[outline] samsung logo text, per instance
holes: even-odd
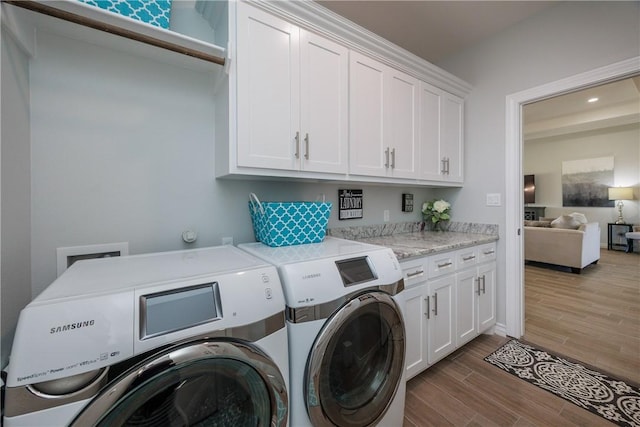
[[[65,332],[81,328],[86,327],[94,326],[96,320],[92,319],[87,321],[77,322],[64,325],[61,325],[50,328],[50,334],[54,334],[58,333]]]

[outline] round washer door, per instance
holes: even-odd
[[[288,414],[288,400],[285,382],[277,366],[258,348],[250,344],[234,340],[214,340],[187,344],[168,349],[132,367],[107,386],[73,421],[72,426],[176,426],[221,425],[286,426]]]
[[[307,362],[305,377],[305,400],[308,414],[313,426],[349,426],[356,427],[372,425],[383,417],[394,398],[403,376],[405,353],[405,331],[403,318],[400,309],[391,296],[382,292],[370,292],[355,297],[339,309],[328,319],[317,337]]]

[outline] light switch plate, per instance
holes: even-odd
[[[501,206],[501,194],[499,193],[487,193],[486,196],[486,205],[489,206]]]

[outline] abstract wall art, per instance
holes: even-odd
[[[614,207],[614,201],[608,200],[608,188],[614,185],[614,157],[600,157],[596,158],[566,161],[562,161],[562,192],[563,206],[568,207]]]

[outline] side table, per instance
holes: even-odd
[[[608,223],[608,243],[607,250],[619,250],[626,251],[628,248],[628,243],[625,234],[633,230],[633,224],[622,224]]]

